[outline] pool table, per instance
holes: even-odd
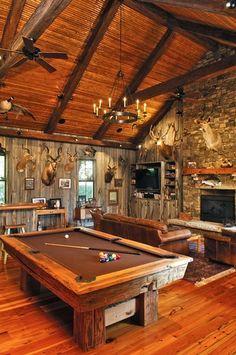
[[[21,269],[20,287],[26,292],[32,294],[39,293],[41,284],[47,288],[74,309],[73,328],[73,337],[83,350],[87,351],[106,341],[106,326],[112,323],[106,318],[112,308],[112,313],[116,312],[116,306],[120,313],[130,299],[134,309],[125,311],[126,317],[133,315],[137,323],[143,325],[151,324],[157,320],[157,294],[159,288],[183,277],[188,263],[193,260],[189,257],[171,253],[164,250],[140,243],[83,227],[78,227],[27,233],[8,236],[4,235],[0,236],[8,253],[19,262]],[[101,263],[98,256],[100,251],[110,251],[120,255],[120,260]],[[117,320],[121,318],[112,316]]]

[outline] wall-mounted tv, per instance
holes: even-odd
[[[157,165],[153,166],[136,169],[136,187],[138,191],[160,193],[161,187],[161,166]]]

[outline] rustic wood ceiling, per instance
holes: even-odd
[[[54,73],[49,73],[35,61],[29,60],[18,66],[13,66],[22,56],[0,50],[0,101],[14,96],[14,102],[27,108],[36,118],[36,122],[27,116],[17,116],[10,112],[8,121],[0,115],[0,135],[19,136],[48,140],[68,141],[85,144],[132,148],[142,140],[152,124],[161,120],[173,103],[172,96],[177,87],[224,72],[235,70],[236,64],[236,55],[224,59],[206,68],[196,69],[196,64],[208,50],[216,50],[221,44],[236,48],[236,10],[225,9],[225,1],[217,0],[206,2],[202,0],[148,0],[123,0],[122,11],[123,15],[122,30],[122,68],[133,99],[145,100],[148,106],[148,116],[134,127],[130,124],[107,124],[92,114],[92,104],[100,99],[107,98],[111,90],[116,74],[119,69],[119,42],[120,26],[119,8],[121,0],[0,0],[0,47],[15,51],[24,48],[22,36],[34,38],[36,47],[45,52],[65,52],[69,55],[67,60],[47,58],[47,62],[57,69]],[[61,118],[65,120],[64,124],[58,123]]]

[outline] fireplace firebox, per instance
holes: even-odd
[[[221,193],[215,194],[207,194],[201,195],[200,216],[201,220],[208,221],[217,222],[225,224],[229,222],[235,222],[235,198],[231,191],[229,195],[225,190]]]

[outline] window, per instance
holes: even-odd
[[[79,184],[78,188],[79,192],[78,200],[80,201],[80,196],[84,198],[87,201],[94,198],[94,184],[95,186],[94,160],[80,160],[79,163],[79,167],[78,176]]]
[[[4,152],[0,152],[0,203],[6,203],[6,156]]]

